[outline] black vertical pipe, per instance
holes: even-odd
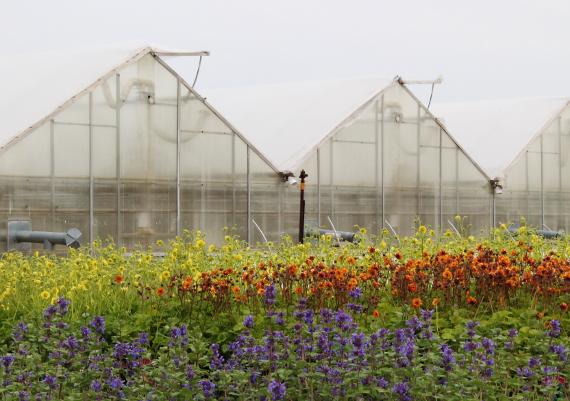
[[[305,210],[305,201],[304,197],[305,185],[305,180],[308,176],[304,170],[302,170],[299,177],[301,179],[300,186],[300,208],[299,231],[299,243],[304,243],[304,230]]]

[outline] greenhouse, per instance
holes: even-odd
[[[466,149],[481,165],[486,173],[493,178],[495,196],[494,219],[495,223],[512,223],[518,226],[522,217],[532,226],[551,231],[570,230],[570,162],[570,110],[568,98],[524,98],[469,102],[435,104],[434,109]]]
[[[278,84],[265,86],[204,90],[204,94],[237,129],[256,146],[281,173],[284,179],[288,176],[297,177],[302,169],[307,173],[306,198],[306,225],[344,231],[353,230],[355,225],[369,229],[373,233],[385,228],[397,234],[410,234],[420,222],[440,232],[456,228],[452,221],[455,215],[465,216],[464,226],[475,234],[491,225],[492,196],[488,177],[446,130],[400,80],[367,77],[340,81]],[[299,223],[299,194],[295,186],[281,185],[277,199],[274,193],[268,191],[266,203],[254,204],[253,216],[267,237],[274,238],[282,232],[295,234]],[[254,240],[262,240],[256,231]],[[256,213],[256,206],[266,213]]]
[[[204,52],[180,52],[144,47],[136,49],[105,49],[74,54],[22,55],[3,62],[4,95],[0,103],[3,119],[0,135],[0,222],[3,234],[9,221],[29,220],[34,230],[64,231],[74,227],[82,231],[81,243],[111,238],[118,244],[128,247],[153,244],[158,240],[171,239],[185,229],[206,231],[210,240],[219,241],[227,226],[243,238],[248,238],[253,203],[261,204],[255,185],[258,181],[279,183],[277,172],[256,149],[241,136],[186,82],[165,63],[163,57],[180,56],[206,56]],[[3,239],[0,249],[7,248]]]

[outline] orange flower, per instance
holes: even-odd
[[[257,294],[260,295],[264,295],[265,291],[265,289],[261,287],[257,289]]]
[[[417,309],[421,307],[423,303],[421,299],[419,298],[414,298],[411,303],[411,305],[412,307]]]
[[[356,278],[355,279],[354,277],[349,280],[348,285],[349,289],[353,289],[357,286],[358,282]]]
[[[435,307],[437,307],[440,303],[440,298],[433,298],[432,302],[432,306]]]
[[[114,277],[114,280],[117,285],[118,284],[122,284],[124,280],[124,277],[122,275],[118,274]]]
[[[378,310],[375,309],[372,314],[374,318],[379,318],[380,314]]]
[[[351,265],[357,264],[356,263],[356,259],[354,257],[350,256],[348,258],[347,256],[346,262]]]
[[[297,295],[301,295],[303,291],[302,287],[298,286],[295,288],[295,292]]]
[[[443,273],[442,272],[442,277],[447,280],[450,280],[454,277],[449,269],[445,269]]]
[[[232,289],[233,292],[236,296],[240,294],[240,288],[238,286],[234,286]]]
[[[565,312],[568,311],[569,307],[568,303],[564,302],[563,301],[560,305],[561,310]]]
[[[164,295],[165,291],[166,290],[162,287],[160,287],[156,290],[156,294],[161,297]]]
[[[468,296],[467,299],[467,304],[470,305],[476,305],[478,303],[477,299],[472,296]]]
[[[544,312],[537,312],[536,314],[536,318],[540,320],[540,319],[544,318]]]
[[[413,282],[408,285],[408,290],[413,293],[417,291],[417,284],[414,282]]]

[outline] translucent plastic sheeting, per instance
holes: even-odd
[[[3,228],[9,218],[30,218],[35,230],[66,230],[74,226],[82,230],[84,243],[97,239],[113,239],[116,243],[132,248],[139,246],[155,246],[157,240],[169,240],[184,229],[204,231],[212,242],[221,243],[225,229],[246,239],[254,233],[249,222],[254,202],[258,218],[274,238],[280,233],[271,225],[278,215],[277,211],[266,213],[280,183],[276,172],[229,127],[202,100],[183,85],[182,81],[149,53],[110,75],[28,134],[0,150],[0,217]],[[6,246],[2,240],[0,250]]]
[[[446,103],[434,103],[431,108],[434,113],[450,131],[469,155],[478,163],[489,176],[503,178],[507,168],[524,148],[569,102],[570,98],[522,98],[520,99],[507,99]]]

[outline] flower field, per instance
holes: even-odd
[[[131,252],[98,243],[93,250],[73,250],[66,256],[4,254],[0,261],[0,400],[201,400],[205,399],[234,400],[563,400],[570,399],[568,349],[570,286],[570,237],[547,241],[525,227],[513,234],[502,226],[483,239],[447,233],[440,237],[421,225],[414,237],[370,236],[362,229],[357,244],[338,244],[327,236],[305,244],[293,244],[289,239],[252,249],[230,235],[220,247],[209,245],[201,233],[189,233],[163,246],[164,256],[158,257],[145,250]]]

